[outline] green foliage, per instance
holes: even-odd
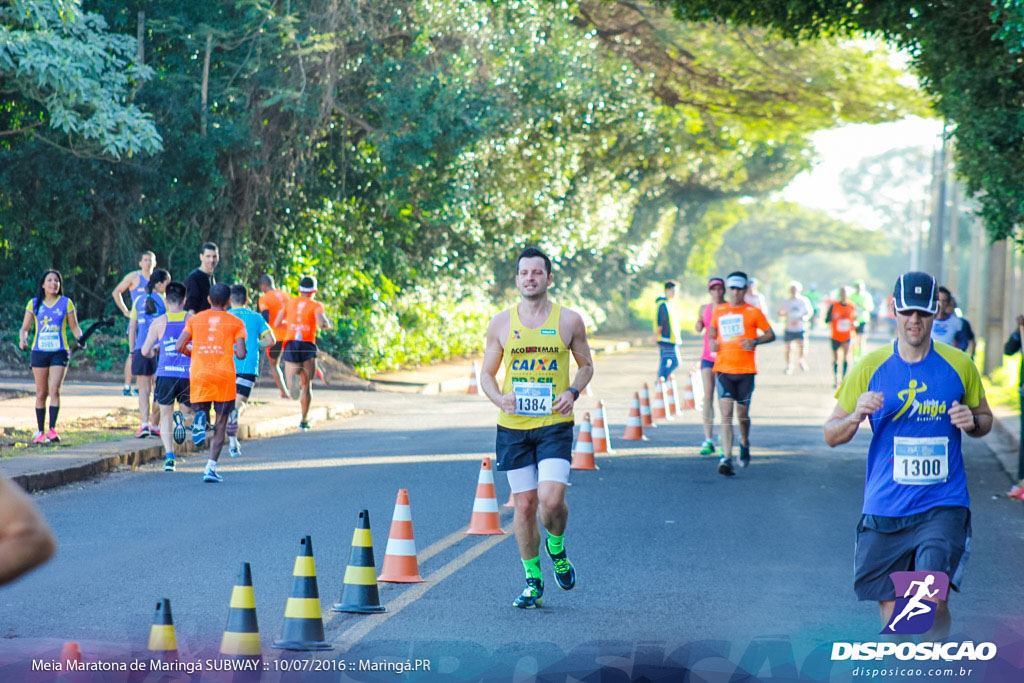
[[[252,283],[264,271],[292,290],[302,274],[313,273],[338,329],[323,339],[329,350],[364,373],[479,348],[489,312],[512,299],[512,258],[525,243],[538,244],[550,252],[555,268],[554,295],[600,325],[612,307],[624,312],[626,281],[676,275],[687,265],[704,269],[725,224],[721,201],[776,191],[808,164],[811,132],[847,121],[884,121],[921,108],[914,90],[901,85],[883,53],[833,40],[798,45],[765,32],[677,22],[667,12],[651,11],[638,23],[633,3],[412,0],[314,0],[310,2],[138,0],[95,0],[89,6],[118,34],[135,34],[142,9],[145,56],[153,75],[136,93],[135,102],[153,116],[165,143],[162,154],[118,164],[73,157],[33,138],[0,151],[0,302],[24,301],[43,267],[58,266],[84,316],[110,310],[109,292],[142,249],[151,249],[178,280],[194,267],[199,244],[209,239],[221,245],[220,280]],[[203,90],[206,57],[210,55],[205,104]]]
[[[0,8],[0,83],[5,97],[0,99],[0,140],[12,135],[26,134],[81,154],[120,159],[138,154],[151,154],[161,150],[161,139],[151,116],[129,102],[134,88],[153,76],[153,70],[135,61],[137,42],[134,38],[108,32],[106,21],[98,14],[81,12],[80,0],[15,0]],[[47,135],[44,125],[61,134],[53,137]]]
[[[936,110],[955,126],[957,172],[965,179],[970,194],[976,195],[991,239],[1014,238],[1020,243],[1024,237],[1016,227],[1024,221],[1024,116],[1020,115],[1024,92],[1024,75],[1019,54],[1024,43],[1024,7],[1019,0],[966,0],[961,2],[921,3],[910,0],[887,0],[856,4],[843,0],[661,0],[662,5],[672,7],[681,19],[727,21],[734,25],[770,27],[793,37],[810,39],[825,35],[877,34],[909,52],[924,88],[933,99]]]

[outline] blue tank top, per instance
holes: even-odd
[[[132,316],[137,319],[137,331],[134,350],[141,350],[145,342],[150,327],[153,321],[158,317],[166,313],[166,304],[162,295],[158,293],[153,293],[152,298],[155,304],[156,310],[152,315],[146,313],[145,309],[147,298],[147,294],[137,299],[133,307]]]
[[[167,324],[159,342],[159,359],[155,377],[167,377],[187,379],[189,375],[190,365],[190,357],[180,353],[175,349],[178,339],[185,327],[186,312],[167,312]]]
[[[75,307],[68,297],[62,295],[51,308],[43,300],[36,311],[35,306],[36,298],[31,298],[26,307],[26,311],[32,313],[35,319],[35,335],[32,347],[33,351],[49,352],[64,351],[68,350],[66,342],[67,319],[70,314],[75,312]]]

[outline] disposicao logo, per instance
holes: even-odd
[[[894,583],[896,597],[893,611],[880,635],[920,635],[929,631],[934,624],[938,601],[947,599],[949,588],[949,577],[943,572],[911,571],[890,573],[890,580]],[[997,655],[997,646],[990,642],[975,643],[971,641],[956,642],[833,642],[831,660],[880,660],[887,656],[895,656],[898,660],[989,661]]]

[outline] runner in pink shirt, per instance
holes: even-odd
[[[720,277],[711,277],[708,283],[709,294],[711,298],[711,302],[702,306],[695,327],[698,333],[703,332],[703,348],[701,358],[701,372],[704,391],[703,396],[703,426],[705,439],[699,452],[703,455],[715,455],[715,447],[713,439],[713,402],[715,382],[713,368],[716,355],[711,351],[709,343],[709,329],[714,308],[724,302],[725,284]]]

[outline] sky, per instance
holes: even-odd
[[[862,158],[878,155],[892,148],[925,145],[938,146],[942,125],[940,120],[910,117],[896,122],[880,124],[852,124],[840,128],[817,132],[812,136],[817,159],[811,170],[798,175],[781,193],[782,199],[825,211],[836,218],[858,222],[866,228],[877,228],[874,217],[867,209],[849,205],[840,190],[839,177],[843,171],[856,166]]]

